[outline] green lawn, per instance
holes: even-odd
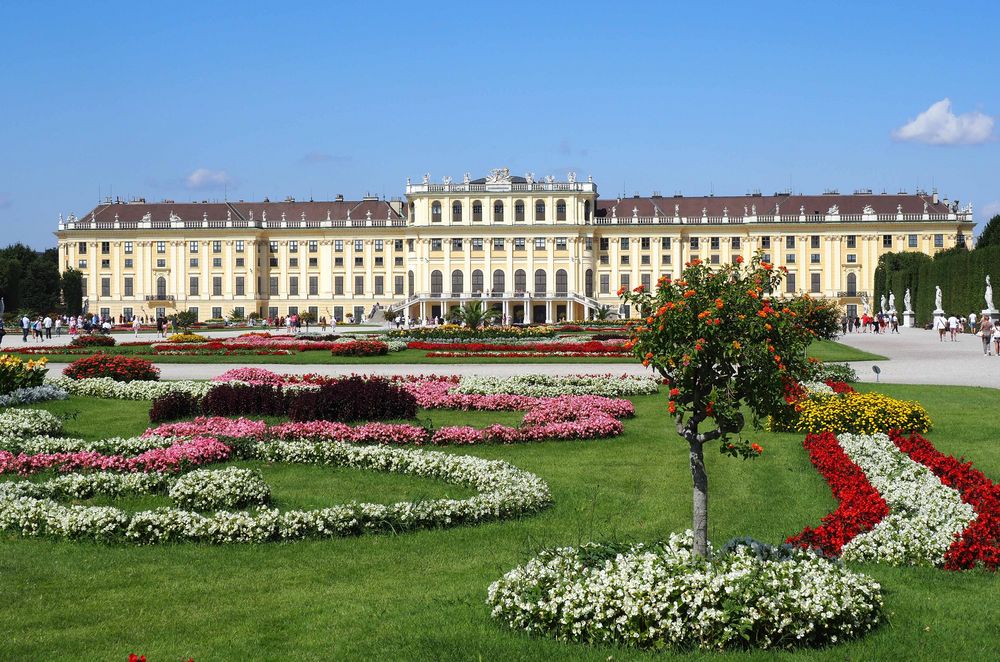
[[[190,544],[138,547],[0,537],[0,659],[123,659],[131,651],[146,653],[150,660],[283,659],[489,659],[589,660],[640,659],[652,656],[622,649],[588,648],[529,637],[497,627],[484,604],[487,584],[544,547],[597,539],[650,540],[689,526],[690,480],[685,446],[668,429],[662,396],[635,398],[639,416],[626,422],[626,433],[617,439],[448,450],[507,460],[545,478],[552,488],[554,507],[518,521],[405,534],[264,545],[209,546]],[[795,655],[766,653],[723,655],[727,659],[989,659],[995,656],[1000,608],[1000,576],[981,572],[949,573],[936,569],[892,568],[872,565],[859,567],[884,583],[888,621],[865,640]],[[775,543],[807,524],[814,525],[835,505],[824,481],[810,464],[797,434],[752,433],[766,450],[760,459],[746,462],[709,454],[712,538],[717,542],[745,533]],[[1000,417],[994,416],[998,392],[989,389],[881,385],[880,390],[896,397],[920,399],[936,423],[930,437],[941,451],[964,455],[994,479],[1000,478]],[[403,477],[309,467],[255,465],[263,470],[279,500],[288,505],[319,505],[352,498],[380,501],[461,494],[461,488]],[[67,433],[90,437],[136,434],[145,428],[148,403],[75,399],[42,406],[65,415],[80,412],[66,421]],[[435,425],[519,421],[519,413],[422,411]],[[704,655],[675,655],[700,660]]]
[[[863,351],[835,341],[823,340],[817,340],[812,343],[807,352],[809,356],[830,362],[861,361],[883,361],[888,359],[883,356]]]

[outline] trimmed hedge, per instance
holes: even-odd
[[[287,414],[292,421],[324,420],[345,422],[362,421],[377,421],[393,419],[412,419],[416,417],[417,405],[415,397],[403,389],[383,379],[353,377],[322,386],[317,390],[302,391],[289,401]]]
[[[104,347],[115,346],[116,342],[115,338],[109,335],[78,335],[70,341],[70,347]]]

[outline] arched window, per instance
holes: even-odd
[[[462,222],[462,205],[460,201],[455,201],[452,205],[452,222]]]
[[[464,286],[464,273],[460,270],[457,269],[452,272],[451,281],[451,292],[454,294],[459,294],[463,292]]]
[[[504,218],[504,206],[502,201],[495,201],[493,207],[493,222],[503,222]]]
[[[545,221],[545,202],[540,200],[535,202],[535,221]]]
[[[492,281],[492,290],[494,295],[505,292],[505,274],[503,270],[498,269],[493,272]]]
[[[516,293],[523,293],[527,290],[526,279],[526,273],[523,269],[519,269],[515,271],[514,278],[514,288]]]
[[[483,221],[483,214],[482,201],[477,200],[472,203],[472,219],[474,222]]]
[[[415,292],[415,273],[411,269],[408,273],[408,296],[413,296]]]
[[[440,202],[436,201],[432,203],[431,210],[431,222],[441,222],[441,218],[442,210]]]
[[[556,296],[565,296],[568,291],[568,276],[566,270],[560,268],[556,273]]]
[[[566,201],[562,199],[556,201],[556,221],[566,221]]]
[[[471,285],[471,291],[474,293],[482,293],[484,285],[484,280],[483,271],[477,269],[472,272]]]
[[[588,297],[593,297],[594,289],[594,275],[592,269],[588,269],[585,273],[585,295]]]
[[[438,270],[434,270],[431,274],[431,295],[441,295],[443,288],[443,277],[442,272]]]
[[[514,218],[515,222],[523,222],[525,219],[525,208],[523,200],[516,200],[514,207]]]
[[[855,273],[852,272],[847,275],[847,296],[857,296],[857,277]]]
[[[584,207],[584,216],[585,222],[589,222],[591,219],[591,204],[589,200],[586,200]]]
[[[534,279],[534,291],[535,296],[541,296],[546,292],[547,284],[546,272],[542,269],[535,270]]]
[[[156,285],[156,292],[158,299],[163,300],[166,296],[166,281],[165,277],[161,276],[157,278]]]

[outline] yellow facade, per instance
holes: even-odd
[[[62,219],[57,233],[63,267],[78,267],[86,277],[85,297],[90,312],[114,317],[153,316],[194,308],[202,320],[240,313],[271,317],[311,311],[317,318],[359,318],[377,303],[416,319],[445,315],[450,308],[474,300],[486,301],[512,322],[586,318],[601,305],[619,311],[618,287],[654,283],[661,274],[677,275],[692,257],[719,264],[763,250],[774,263],[789,267],[788,289],[837,299],[853,313],[862,293],[870,293],[879,256],[890,251],[916,250],[929,254],[969,241],[973,224],[971,210],[929,194],[826,194],[821,196],[641,197],[600,200],[593,181],[520,178],[498,169],[485,179],[407,184],[405,200],[233,203],[108,203],[81,218]]]

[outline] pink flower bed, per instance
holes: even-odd
[[[68,473],[85,469],[128,472],[175,472],[184,468],[217,462],[228,459],[231,451],[230,447],[211,437],[197,436],[164,448],[151,449],[133,457],[118,455],[106,455],[92,451],[28,454],[15,454],[0,450],[0,474],[13,473],[28,475],[50,469]]]

